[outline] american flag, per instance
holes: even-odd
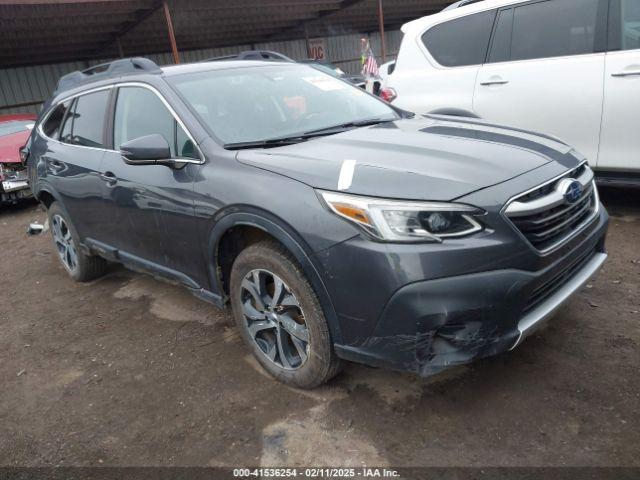
[[[377,62],[372,52],[370,51],[368,56],[363,66],[362,75],[366,77],[374,77],[378,76],[379,70]]]

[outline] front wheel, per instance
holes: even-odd
[[[339,372],[341,364],[334,352],[326,320],[315,293],[298,264],[282,246],[273,241],[263,241],[248,247],[240,253],[233,265],[230,280],[231,300],[235,320],[243,338],[260,364],[273,376],[284,383],[299,388],[314,388],[328,381]]]
[[[86,282],[102,276],[105,272],[107,267],[107,262],[103,259],[99,257],[90,255],[81,250],[78,234],[71,222],[58,203],[54,202],[50,206],[48,210],[48,218],[55,248],[62,265],[73,279],[79,282]]]

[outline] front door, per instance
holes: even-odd
[[[638,117],[640,110],[640,2],[636,0],[613,0],[610,28],[610,47],[606,57],[604,102],[600,151],[597,166],[598,170],[613,171],[619,170],[640,172],[640,138],[638,134]]]
[[[117,227],[110,238],[103,241],[136,261],[151,262],[153,268],[161,267],[174,272],[180,272],[196,279],[198,271],[204,268],[198,242],[194,241],[193,221],[194,217],[193,183],[198,170],[200,158],[194,143],[177,121],[156,92],[141,86],[126,86],[118,89],[113,122],[113,144],[115,150],[128,141],[151,134],[162,134],[171,147],[172,157],[191,161],[178,168],[159,165],[128,165],[118,151],[106,152],[102,167],[102,176],[106,179],[103,192],[106,204],[114,210]]]
[[[547,0],[527,3],[500,10],[498,16],[487,62],[480,70],[476,83],[474,97],[474,110],[480,117],[489,121],[552,135],[574,147],[594,164],[597,158],[602,110],[604,64],[605,58],[607,0]]]

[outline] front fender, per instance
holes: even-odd
[[[298,262],[318,296],[319,301],[327,320],[330,332],[335,343],[341,343],[340,327],[334,307],[321,275],[321,269],[311,254],[311,249],[301,237],[282,220],[270,213],[254,207],[233,206],[228,208],[216,215],[216,220],[210,231],[206,254],[210,280],[213,292],[224,296],[224,291],[218,273],[219,269],[217,252],[220,240],[229,229],[240,226],[249,226],[257,228],[267,233],[283,244]]]

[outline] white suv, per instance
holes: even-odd
[[[487,121],[550,134],[570,144],[586,156],[602,178],[621,183],[636,183],[640,178],[640,0],[472,0],[460,2],[437,14],[418,19],[403,26],[404,36],[394,71],[387,80],[381,95],[399,107],[420,113],[440,113],[476,115]]]

